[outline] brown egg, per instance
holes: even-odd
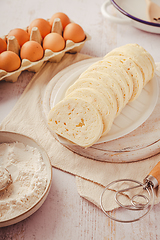
[[[65,47],[65,41],[64,39],[60,34],[56,33],[51,33],[49,34],[44,38],[43,45],[44,50],[49,49],[53,51],[54,52],[58,52],[64,49]]]
[[[50,19],[50,22],[51,26],[52,26],[55,19],[58,18],[61,20],[62,25],[63,29],[70,23],[70,21],[69,17],[65,14],[61,12],[59,12],[55,13]]]
[[[5,70],[7,72],[12,72],[18,69],[18,67],[19,69],[21,65],[21,61],[18,55],[15,53],[11,51],[5,51],[1,53],[0,56],[0,69]]]
[[[30,35],[31,33],[31,31],[33,27],[37,27],[39,30],[42,37],[43,38],[48,34],[51,32],[51,27],[50,23],[46,20],[41,18],[36,18],[38,19],[33,20],[29,26],[28,31]]]
[[[29,41],[30,36],[29,36],[28,32],[27,32],[24,30],[20,28],[16,28],[16,29],[11,30],[8,35],[8,39],[10,36],[15,36],[15,37],[17,40],[20,46],[21,47],[25,42]]]
[[[7,50],[7,43],[5,41],[5,39],[4,41],[1,37],[0,40],[0,53],[1,53]]]
[[[27,59],[31,61],[32,62],[38,61],[39,60],[43,58],[43,54],[44,52],[42,47],[38,42],[34,41],[29,41],[25,43],[22,47],[20,53],[21,59]]]
[[[75,23],[69,23],[65,28],[63,34],[64,39],[67,40],[71,40],[76,43],[83,41],[85,39],[85,35],[84,31],[81,26]]]

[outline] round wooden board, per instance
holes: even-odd
[[[155,107],[152,113],[147,120],[134,130],[127,134],[123,136],[113,140],[102,143],[96,144],[86,149],[71,143],[68,141],[61,141],[59,137],[55,134],[52,135],[66,147],[72,151],[82,156],[96,160],[102,161],[113,162],[120,162],[118,163],[126,162],[130,162],[142,160],[152,156],[160,152],[160,98],[158,95],[158,99]],[[63,70],[53,77],[47,86],[45,91],[43,109],[47,118],[48,113],[53,106],[52,105],[56,94],[59,89],[66,79],[77,70],[80,66],[82,67],[88,62],[92,63],[100,58],[91,58],[93,59],[84,60],[70,66]],[[157,77],[159,81],[159,77],[157,76]],[[159,89],[159,83],[158,86]]]

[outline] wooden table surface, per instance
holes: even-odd
[[[159,228],[160,216],[160,204],[155,206],[150,214],[139,222],[128,224],[117,223],[112,221],[105,216],[100,209],[89,202],[81,198],[77,192],[77,190],[74,176],[53,168],[53,180],[50,192],[46,200],[40,209],[30,217],[17,224],[0,229],[0,240],[18,240],[22,239],[29,240],[83,240],[103,240],[112,239],[121,240],[144,239],[149,240],[160,239],[160,232]],[[0,37],[6,34],[12,29],[18,27],[25,28],[34,19],[38,17],[48,19],[56,12],[60,11],[64,12],[75,22],[81,25],[87,33],[91,36],[91,40],[87,42],[80,53],[88,54],[92,56],[102,57],[109,51],[118,46],[130,43],[137,43],[141,45],[149,51],[157,62],[160,61],[159,51],[160,35],[144,32],[128,25],[118,25],[110,22],[103,17],[100,10],[103,0],[66,0],[61,0],[57,1],[53,0],[0,0]],[[11,110],[34,74],[35,73],[26,71],[19,76],[18,81],[14,83],[10,83],[3,81],[0,82],[0,123]],[[115,10],[111,8],[110,11],[114,14],[116,14]]]

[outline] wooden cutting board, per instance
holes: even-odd
[[[66,147],[72,151],[82,156],[90,158],[95,160],[111,162],[128,162],[139,161],[145,159],[154,155],[160,152],[160,98],[158,94],[158,99],[151,115],[147,119],[147,120],[134,130],[129,133],[115,139],[109,141],[96,144],[86,149],[71,143],[68,141],[64,141],[56,135],[54,135],[57,140]],[[74,76],[75,72],[81,73],[81,69],[79,72],[79,67],[83,68],[83,64],[87,62],[92,63],[99,60],[98,58],[94,59],[89,59],[79,62],[64,69],[51,79],[51,80],[47,86],[44,97],[44,110],[46,117],[49,111],[53,106],[55,99],[58,100],[63,96],[58,96],[63,94],[63,90],[59,91],[62,87],[63,84],[66,88],[69,80],[70,76]],[[158,89],[160,84],[157,84]],[[159,81],[159,77],[157,76],[157,77]]]

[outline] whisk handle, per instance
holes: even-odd
[[[151,176],[157,180],[157,186],[160,185],[160,161],[159,161],[154,168],[150,171],[149,176]],[[156,187],[155,185],[154,187]]]

